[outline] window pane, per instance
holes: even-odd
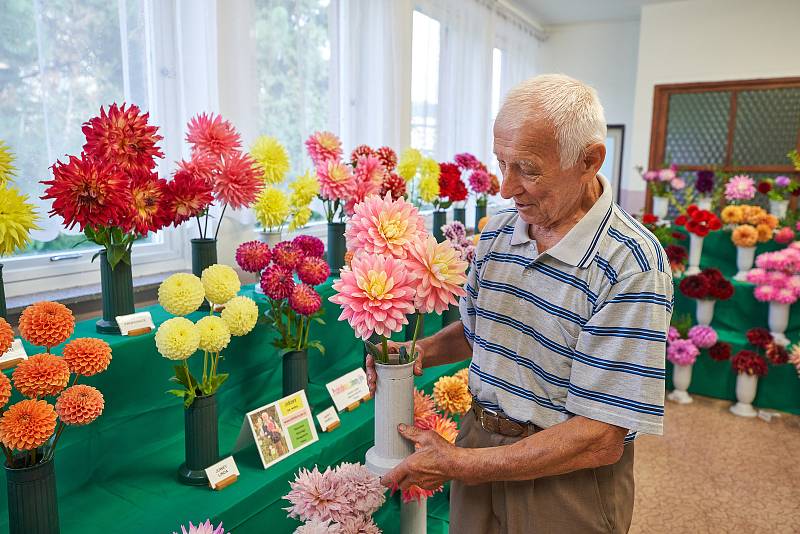
[[[733,165],[788,165],[789,161],[786,156],[796,145],[800,128],[800,88],[782,88],[780,89],[742,91],[737,94],[737,107],[732,160]]]
[[[412,24],[412,69],[411,86],[412,108],[411,133],[411,145],[429,156],[433,156],[436,147],[437,129],[437,115],[439,83],[440,23],[434,19],[414,10]]]
[[[674,94],[669,98],[669,105],[665,162],[680,165],[722,165],[725,161],[728,132],[728,121],[730,106],[731,93],[727,91],[713,92]]]

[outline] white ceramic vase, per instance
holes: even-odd
[[[709,197],[701,197],[697,199],[696,204],[698,208],[702,210],[706,210],[710,211],[711,209],[712,199]]]
[[[775,200],[769,199],[769,210],[771,214],[775,216],[779,219],[783,219],[786,215],[788,207],[789,201],[787,200]]]
[[[693,233],[690,233],[690,242],[688,267],[685,273],[687,275],[692,275],[700,273],[700,260],[701,260],[704,237],[700,237]]]
[[[747,275],[752,268],[754,262],[756,247],[745,247],[737,246],[737,265],[738,273],[733,277],[735,281],[746,282],[747,280]]]
[[[400,516],[400,530],[401,534],[425,534],[427,531],[427,498],[422,498],[418,503],[415,499],[407,503],[401,503]]]
[[[653,215],[657,216],[661,220],[665,220],[668,214],[669,202],[668,197],[658,196],[652,196],[653,211]]]
[[[712,299],[696,299],[696,317],[698,325],[709,326],[713,319],[715,304],[716,300]]]
[[[787,346],[790,342],[785,333],[788,326],[790,305],[770,301],[768,315],[768,325],[775,342],[780,345]]]
[[[413,394],[414,388],[413,363],[397,365],[384,364],[376,362],[377,384],[374,403],[375,413],[374,423],[375,431],[375,445],[367,451],[365,464],[374,473],[381,476],[388,472],[414,451],[414,444],[400,435],[397,430],[397,426],[402,423],[412,427],[414,419],[413,414],[414,403]]]
[[[668,399],[679,404],[688,404],[693,402],[692,398],[689,394],[687,390],[690,384],[691,380],[693,364],[684,365],[674,364],[673,367],[673,382],[674,390],[668,395]]]
[[[282,231],[268,231],[260,229],[256,231],[257,233],[259,241],[267,244],[271,247],[278,243],[282,241]],[[261,276],[259,272],[259,278],[255,286],[254,291],[259,294],[263,294],[260,284],[260,278]]]
[[[733,414],[744,417],[755,417],[757,413],[752,404],[757,392],[758,377],[754,375],[750,375],[745,373],[738,373],[736,383],[736,393],[737,403],[730,407],[730,410]]]

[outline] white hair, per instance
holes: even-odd
[[[544,74],[524,81],[509,91],[498,114],[498,120],[502,117],[505,122],[513,126],[521,126],[524,121],[530,117],[532,110],[540,113],[554,125],[559,149],[561,167],[566,169],[574,165],[589,145],[605,142],[607,130],[603,108],[594,89],[578,80],[562,74]]]

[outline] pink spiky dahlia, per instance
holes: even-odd
[[[468,263],[461,259],[461,255],[448,240],[438,244],[434,237],[429,235],[426,239],[415,242],[410,249],[409,260],[405,265],[419,280],[416,294],[415,307],[422,313],[430,313],[434,311],[439,314],[446,310],[449,306],[458,302],[456,297],[467,294],[462,287],[466,281],[465,273],[468,267]]]
[[[292,271],[281,266],[273,264],[264,269],[260,281],[260,285],[265,295],[274,300],[281,300],[287,298],[291,295],[295,285],[292,274]]]
[[[396,152],[390,147],[386,146],[383,146],[377,149],[375,153],[387,171],[388,172],[394,171],[397,165],[398,160]]]
[[[355,179],[350,167],[337,160],[328,160],[321,163],[316,169],[318,181],[320,186],[320,196],[325,200],[348,200],[353,193],[356,185]]]
[[[300,284],[295,285],[289,298],[289,304],[292,310],[301,315],[308,316],[312,315],[320,309],[322,303],[320,296],[313,287],[307,284]]]
[[[214,192],[217,198],[232,208],[237,209],[247,207],[253,204],[261,191],[263,187],[262,173],[257,168],[254,160],[247,154],[234,150],[223,157],[214,185]]]
[[[415,207],[403,199],[393,200],[389,194],[382,198],[373,195],[354,207],[354,213],[346,230],[347,250],[363,250],[369,254],[390,254],[396,258],[403,259],[407,257],[407,252],[415,242],[420,240],[426,233],[424,220]]]
[[[486,171],[479,169],[472,172],[469,179],[470,186],[475,194],[483,194],[488,193],[491,188],[491,177]]]
[[[299,279],[305,283],[314,286],[321,284],[330,276],[330,267],[324,259],[317,257],[309,256],[302,259],[298,264],[296,269]]]
[[[243,271],[255,273],[263,270],[269,263],[271,259],[271,253],[268,244],[255,240],[241,243],[237,248],[235,258],[237,263]]]
[[[315,166],[319,167],[324,163],[330,160],[338,161],[342,155],[341,141],[335,134],[325,131],[318,131],[311,135],[305,142],[307,151]]]
[[[289,517],[298,518],[304,521],[337,519],[341,516],[352,510],[347,500],[347,490],[335,477],[331,476],[330,467],[321,473],[316,466],[311,470],[303,468],[297,473],[294,481],[290,483],[291,491],[283,497],[292,504],[287,510]]]
[[[390,256],[360,253],[354,257],[349,268],[344,268],[341,272],[341,278],[334,282],[333,287],[337,294],[330,297],[330,301],[340,305],[343,310],[339,318],[347,320],[358,336],[367,341],[373,332],[386,337],[401,330],[408,322],[406,316],[414,312],[414,289],[417,283],[415,276],[406,268],[403,262]]]
[[[238,133],[230,122],[225,120],[219,115],[202,113],[192,118],[188,124],[186,140],[192,147],[192,153],[201,152],[209,153],[217,157],[236,151],[241,147],[241,140]]]
[[[308,235],[299,235],[293,239],[292,243],[303,251],[304,255],[308,257],[314,257],[323,258],[325,251],[325,246],[321,239]]]

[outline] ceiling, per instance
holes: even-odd
[[[642,6],[652,4],[668,2],[673,0],[512,0],[512,2],[542,25],[555,25],[599,21],[622,20],[634,20],[640,18],[640,10]]]

